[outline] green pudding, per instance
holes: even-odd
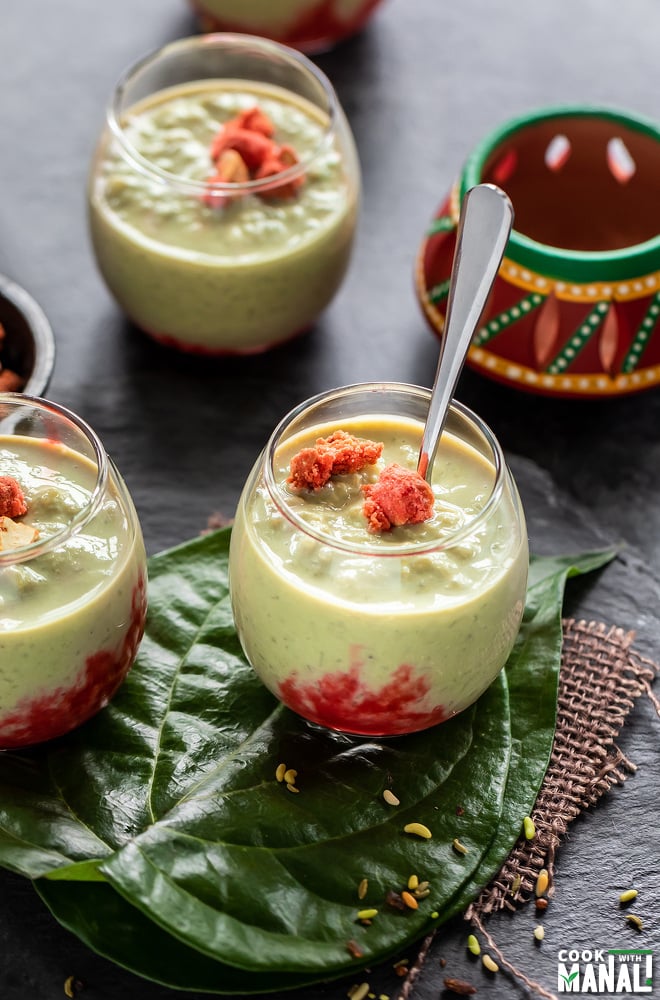
[[[434,515],[423,523],[400,526],[374,536],[367,529],[362,486],[375,481],[384,466],[394,463],[415,470],[423,426],[417,419],[377,413],[317,425],[286,439],[274,452],[270,489],[267,477],[256,474],[244,492],[233,531],[231,555],[231,589],[237,629],[248,658],[268,687],[292,708],[313,721],[344,731],[373,735],[390,735],[425,728],[460,712],[479,696],[504,665],[518,631],[524,604],[528,558],[523,516],[512,480],[472,444],[456,434],[445,432],[433,468]],[[383,454],[376,464],[354,474],[336,476],[319,491],[291,491],[286,482],[292,455],[340,428],[352,434],[383,443]]]
[[[100,270],[117,301],[136,324],[160,340],[188,350],[211,353],[259,351],[308,327],[331,300],[344,276],[353,242],[358,196],[354,152],[338,139],[327,115],[312,103],[280,87],[227,79],[200,81],[160,90],[126,110],[121,120],[121,142],[107,131],[101,142],[92,173],[89,195],[92,242]],[[305,180],[292,198],[261,197],[258,180],[242,186],[242,196],[215,206],[205,203],[206,182],[216,172],[210,156],[211,143],[223,124],[256,104],[273,121],[276,143],[293,147],[304,169]]]
[[[46,739],[72,728],[101,706],[113,692],[134,657],[144,623],[146,574],[145,554],[135,513],[121,481],[112,482],[99,497],[97,488],[98,470],[89,459],[59,443],[19,436],[0,436],[0,470],[21,485],[29,511],[19,520],[38,529],[38,538],[31,548],[0,553],[0,747],[25,745]]]

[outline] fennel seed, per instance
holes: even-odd
[[[405,833],[417,836],[423,839],[431,839],[432,834],[428,827],[423,824],[416,822],[405,824],[404,829]]]

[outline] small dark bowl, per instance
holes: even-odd
[[[25,381],[22,391],[33,396],[44,396],[53,371],[55,354],[55,342],[50,324],[41,308],[23,288],[5,276],[0,275],[0,320],[6,335],[0,351],[2,365],[20,375]]]

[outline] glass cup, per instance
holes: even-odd
[[[279,0],[275,3],[271,0],[189,0],[197,14],[202,30],[245,32],[266,36],[309,53],[317,53],[326,50],[362,29],[382,0]]]
[[[134,65],[119,81],[107,111],[107,123],[94,157],[89,184],[89,214],[92,242],[98,266],[113,296],[132,321],[157,340],[185,351],[204,354],[248,354],[262,351],[308,329],[334,296],[346,272],[354,239],[360,188],[359,166],[351,132],[327,77],[302,55],[274,42],[245,35],[219,34],[184,39],[168,45]],[[269,138],[250,125],[247,138],[229,134],[239,115],[256,106],[267,115],[276,131]]]
[[[46,400],[17,394],[0,394],[0,487],[0,558],[0,750],[28,746],[62,735],[87,720],[110,700],[132,665],[143,633],[146,611],[146,557],[139,522],[126,487],[94,431],[75,414]],[[22,507],[7,507],[7,476],[20,486],[23,496]]]
[[[312,722],[340,731],[363,736],[391,736],[422,730],[450,718],[474,702],[503,668],[517,635],[525,603],[528,553],[524,516],[517,491],[496,438],[478,416],[454,401],[433,468],[434,511],[432,519],[373,535],[362,510],[363,486],[377,480],[382,464],[394,462],[414,470],[430,396],[428,389],[397,383],[369,383],[336,389],[303,402],[280,422],[251,473],[239,502],[230,548],[230,590],[237,631],[247,658],[268,688],[289,707]],[[383,455],[377,464],[333,479],[319,490],[296,490],[286,483],[291,455],[338,430],[384,443]]]

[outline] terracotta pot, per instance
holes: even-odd
[[[492,295],[469,352],[468,364],[489,376],[518,388],[549,395],[593,398],[638,391],[660,383],[660,201],[657,196],[660,167],[660,126],[621,111],[584,107],[560,107],[538,111],[509,122],[487,137],[472,153],[449,196],[437,212],[419,251],[416,273],[417,290],[425,315],[435,332],[442,334],[459,209],[464,193],[472,186],[483,181],[497,184],[510,194],[516,214],[515,226]]]

